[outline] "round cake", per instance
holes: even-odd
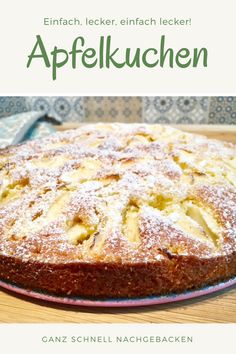
[[[55,134],[49,137],[0,150],[0,279],[16,284],[23,288],[55,294],[99,298],[136,297],[183,292],[189,289],[195,289],[224,280],[236,275],[236,148],[233,144],[208,139],[202,136],[185,133],[174,128],[157,125],[133,124],[105,124],[99,123]]]

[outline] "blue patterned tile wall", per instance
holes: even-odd
[[[85,115],[85,120],[91,122],[101,121],[112,122],[142,122],[142,103],[143,105],[142,97],[133,97],[128,96],[128,97],[84,97]]]
[[[143,121],[150,123],[162,123],[169,124],[167,123],[182,124],[204,124],[208,123],[208,115],[210,98],[206,97],[168,97],[161,96],[157,97],[143,97]]]
[[[35,97],[0,97],[0,118],[19,113],[29,111],[39,111],[64,122],[77,122],[116,121],[139,122],[157,123],[188,124],[236,124],[236,97],[194,97],[190,96],[180,97],[161,96],[151,97],[64,97],[57,96],[53,97]]]
[[[54,117],[61,120],[66,122],[70,121],[74,122],[78,121],[79,122],[84,120],[84,108],[83,97],[65,97],[61,96],[53,97],[49,97],[43,96],[45,97],[26,97],[26,102],[29,110],[41,111],[48,114],[49,116]]]
[[[212,97],[210,102],[209,123],[212,124],[236,124],[236,97]]]
[[[28,111],[28,109],[26,101],[24,97],[19,97],[13,96],[15,97],[0,97],[0,118]]]

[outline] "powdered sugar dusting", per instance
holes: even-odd
[[[183,256],[198,256],[203,258],[235,252],[236,244],[236,177],[235,146],[182,132],[169,127],[140,124],[95,124],[83,126],[79,129],[56,134],[41,140],[31,141],[25,144],[1,150],[0,189],[0,253],[7,255],[13,254],[24,259],[42,259],[46,262],[69,261],[90,261],[94,259],[107,262],[117,260],[124,262],[152,261],[159,262],[169,254]],[[197,238],[177,224],[178,216],[174,209],[175,204],[182,208],[184,202],[189,200],[212,214],[219,226],[220,234],[220,242],[217,248],[209,240]],[[127,236],[124,227],[126,213],[129,208],[135,211],[139,227],[139,242],[131,242]],[[90,232],[77,244],[70,243],[67,233],[77,222]]]

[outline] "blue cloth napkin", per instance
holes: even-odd
[[[56,132],[56,129],[49,123],[43,120],[45,117],[44,113],[40,112],[33,111],[27,112],[13,115],[8,117],[0,118],[0,149],[10,145],[20,143],[26,140],[38,138],[43,137]],[[56,120],[55,118],[55,122],[60,123]]]

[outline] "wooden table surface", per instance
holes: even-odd
[[[31,299],[21,296],[16,295],[8,291],[0,290],[0,323],[40,323],[44,322],[49,323],[219,323],[236,322],[236,286],[214,294],[196,299],[173,304],[156,306],[124,309],[92,308],[86,308],[71,306],[59,305]],[[220,126],[181,126],[185,130],[201,133],[213,137],[230,141],[236,141],[236,129],[233,125],[224,127]],[[75,126],[67,126],[60,128],[74,128]]]
[[[39,301],[16,295],[7,291],[0,291],[0,323],[40,323],[44,322],[49,323],[221,323],[236,322],[236,287],[221,292],[193,300],[186,301],[173,304],[159,305],[148,307],[115,309],[101,308],[90,308],[60,305]]]

